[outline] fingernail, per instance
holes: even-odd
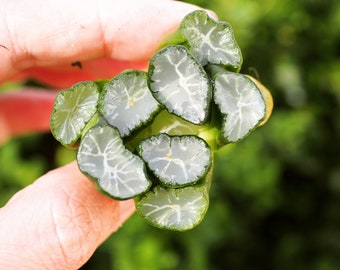
[[[218,17],[216,13],[211,10],[206,9],[205,11],[207,12],[209,16],[216,20],[218,20]]]
[[[121,201],[119,206],[120,208],[120,212],[121,218],[126,219],[135,211],[135,205],[134,200],[130,199],[132,200]]]

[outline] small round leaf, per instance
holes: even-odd
[[[212,92],[209,78],[205,71],[198,61],[192,56],[184,46],[169,46],[157,52],[150,61],[149,72],[149,87],[156,99],[171,113],[173,113],[194,124],[203,124],[208,118]]]
[[[206,12],[201,10],[197,10],[187,15],[183,20],[181,26],[183,36],[185,37],[189,45],[190,50],[199,60],[204,65],[211,64],[220,65],[229,68],[233,71],[237,71],[240,69],[242,62],[242,56],[241,51],[234,37],[233,30],[230,24],[226,22],[215,21],[214,19],[210,18]]]
[[[170,136],[166,134],[159,134],[159,135],[151,137],[141,142],[140,146],[138,148],[138,152],[147,164],[149,168],[165,186],[176,187],[190,185],[195,183],[205,175],[211,164],[211,154],[210,147],[201,138],[194,136]]]
[[[242,139],[252,131],[264,118],[266,114],[266,105],[260,90],[257,86],[251,79],[244,75],[230,72],[223,72],[216,74],[215,79],[214,100],[223,116],[222,133],[222,138],[227,142],[236,142]]]
[[[63,91],[58,94],[55,100],[53,112],[52,112],[50,121],[51,131],[55,138],[65,146],[73,147],[74,145],[80,138],[86,125],[97,112],[97,105],[99,98],[99,90],[97,85],[95,82],[90,81],[79,83],[70,88]]]
[[[205,188],[192,186],[177,189],[167,188],[160,186],[156,186],[154,189],[146,193],[136,204],[138,213],[148,222],[155,227],[178,231],[183,231],[191,229],[199,224],[203,219],[209,205],[209,201],[207,192]]]
[[[117,129],[107,125],[101,126],[98,125],[93,127],[86,133],[81,142],[77,156],[78,165],[81,171],[95,179],[103,190],[111,196],[117,199],[129,199],[147,191],[151,185],[146,173],[145,165],[141,158],[133,154],[128,150],[124,146]]]
[[[160,107],[159,103],[155,100],[150,91],[147,84],[147,74],[142,71],[129,70],[119,74],[110,81],[104,85],[103,91],[101,95],[100,108],[100,112],[109,124],[117,128],[122,136],[127,136],[134,130],[146,122],[157,112]]]

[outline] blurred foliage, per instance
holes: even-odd
[[[239,144],[228,146],[216,155],[216,163],[209,210],[203,222],[193,230],[182,233],[164,231],[149,226],[136,215],[129,219],[120,230],[103,243],[83,269],[155,270],[178,269],[192,270],[243,269],[301,269],[324,270],[340,269],[340,92],[340,2],[335,0],[264,0],[260,1],[246,0],[193,0],[189,2],[214,10],[221,20],[230,21],[244,56],[242,72],[258,77],[272,92],[275,103],[274,112],[269,122]],[[0,200],[2,206],[16,190],[27,185],[45,171],[74,159],[74,153],[59,146],[49,134],[12,139],[0,149]]]

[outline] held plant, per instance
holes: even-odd
[[[241,68],[242,60],[241,52],[235,40],[231,26],[227,23],[213,20],[203,11],[195,11],[185,17],[177,31],[168,37],[150,60],[148,71],[127,70],[107,81],[88,81],[79,83],[59,93],[57,97],[51,117],[51,130],[55,138],[65,146],[77,149],[77,159],[80,170],[85,174],[96,181],[101,190],[113,198],[121,200],[134,198],[137,211],[148,223],[160,228],[179,231],[191,229],[201,222],[208,208],[209,202],[209,191],[212,178],[214,153],[227,144],[239,142],[268,120],[272,110],[273,103],[271,95],[265,87],[252,77],[238,73]]]

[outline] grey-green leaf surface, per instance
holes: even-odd
[[[165,186],[176,187],[189,185],[195,183],[205,175],[211,164],[212,155],[209,146],[201,138],[194,136],[170,136],[166,134],[159,134],[159,135],[151,137],[141,142],[140,146],[138,148],[139,153],[150,169]]]
[[[77,156],[78,165],[81,171],[97,180],[100,187],[111,196],[117,199],[129,199],[147,191],[151,185],[146,172],[145,164],[139,156],[135,155],[125,148],[122,141],[118,130],[108,125],[102,126],[97,125],[93,127],[86,133],[81,142]]]
[[[50,124],[52,133],[56,139],[66,146],[72,146],[80,137],[86,125],[97,112],[97,105],[99,98],[99,90],[97,84],[91,81],[76,84],[72,88],[64,90],[58,94],[55,100],[54,107],[51,117]]]
[[[178,231],[183,231],[191,229],[200,223],[204,217],[209,205],[209,201],[206,188],[202,187],[190,186],[177,189],[167,188],[160,186],[156,186],[154,189],[146,193],[136,204],[138,213],[148,222],[155,227]]]
[[[117,128],[122,136],[128,136],[132,131],[146,122],[157,112],[160,106],[151,93],[147,84],[147,74],[142,71],[129,70],[119,74],[110,81],[104,85],[103,91],[101,95],[100,106],[100,112],[109,124]]]
[[[204,66],[208,64],[217,64],[229,68],[233,71],[238,71],[242,64],[242,56],[241,51],[234,37],[233,29],[229,23],[225,22],[216,21],[208,16],[208,14],[204,11],[198,10],[187,15],[183,20],[181,25],[182,33],[189,45],[190,50],[199,60]]]
[[[202,127],[202,125],[196,125],[190,122],[189,122],[178,116],[170,113],[166,110],[162,110],[153,120],[151,127],[151,129],[152,135],[156,135],[160,133],[165,133],[171,135],[197,135]]]
[[[208,119],[211,98],[212,94],[210,81],[205,71],[198,61],[192,56],[184,46],[179,45],[177,46],[169,46],[157,52],[151,59],[149,67],[149,86],[155,97],[170,113],[173,113],[194,124],[202,124]]]
[[[218,106],[223,116],[222,133],[222,138],[227,142],[236,142],[244,138],[252,130],[258,125],[265,116],[266,110],[265,102],[259,89],[253,81],[244,75],[230,72],[226,72],[222,73],[218,73],[215,77],[214,101]]]

